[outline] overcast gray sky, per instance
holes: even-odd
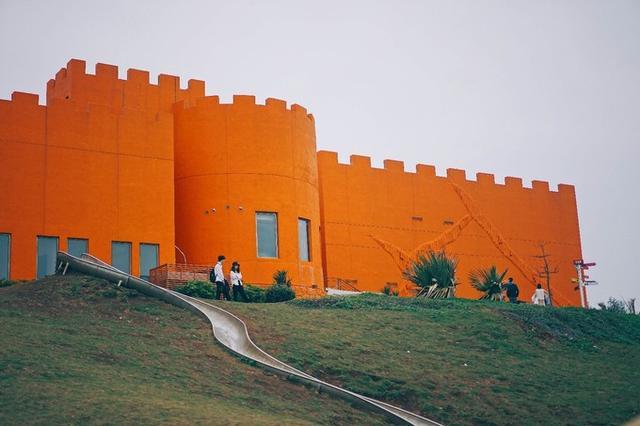
[[[506,176],[521,176],[527,185],[533,179],[576,185],[584,259],[599,262],[590,275],[602,284],[589,290],[592,301],[606,300],[609,296],[640,299],[640,287],[635,276],[640,240],[639,219],[640,101],[640,1],[599,0],[461,1],[165,1],[0,1],[0,98],[8,99],[14,90],[40,93],[44,103],[45,83],[71,58],[86,59],[91,73],[96,62],[119,64],[122,78],[129,67],[150,70],[153,80],[160,72],[207,81],[207,94],[218,94],[227,102],[233,94],[255,94],[259,100],[273,96],[306,106],[316,116],[318,148],[338,151],[343,162],[352,153],[370,155],[378,167],[385,158],[404,160],[408,171],[417,163],[435,164],[440,175],[449,167],[464,168],[472,178],[476,171],[494,172],[499,183]]]

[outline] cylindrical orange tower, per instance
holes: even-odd
[[[288,110],[284,101],[268,98],[265,105],[256,105],[254,96],[234,96],[233,104],[220,104],[218,97],[206,97],[198,100],[195,105],[175,104],[175,158],[176,244],[185,253],[188,263],[213,264],[220,253],[228,259],[227,271],[232,260],[240,261],[246,283],[269,284],[275,270],[286,270],[292,278],[297,293],[312,294],[323,287],[319,225],[320,218],[314,118],[302,107],[293,104]]]

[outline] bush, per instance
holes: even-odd
[[[266,300],[266,290],[262,288],[250,285],[244,285],[245,294],[247,297],[247,302],[252,303],[264,303]]]
[[[620,314],[629,314],[636,315],[635,302],[635,298],[629,299],[631,300],[618,299],[610,297],[606,304],[604,303],[597,303],[601,310],[603,310]]]
[[[215,290],[213,286],[210,282],[200,281],[189,281],[183,286],[176,288],[176,291],[189,296],[210,299],[215,299]]]
[[[275,284],[268,288],[265,293],[265,301],[268,303],[272,303],[286,301],[291,300],[295,298],[295,292],[290,288],[292,287],[282,284]]]
[[[0,280],[0,288],[4,287],[8,287],[11,286],[16,283],[15,282],[10,280]]]
[[[118,295],[118,291],[114,288],[108,288],[104,290],[101,293],[102,296],[108,298],[114,298]]]
[[[455,297],[455,273],[457,266],[457,259],[453,257],[448,257],[444,251],[436,252],[431,251],[426,254],[420,254],[416,260],[404,271],[403,276],[408,280],[423,288],[418,292],[418,296],[424,296],[430,298],[442,298]]]
[[[383,289],[383,294],[384,294],[388,296],[398,296],[399,294],[400,293],[396,290],[393,290],[391,286],[387,285],[385,285]]]
[[[273,278],[273,283],[275,284],[284,285],[288,287],[290,287],[292,283],[290,278],[288,276],[288,272],[285,270],[277,270],[274,274],[272,278]]]
[[[493,264],[491,267],[484,269],[480,268],[472,271],[469,274],[469,279],[473,287],[482,293],[480,300],[487,300],[500,301],[502,290],[504,277],[506,276],[508,270],[505,269],[501,274]]]

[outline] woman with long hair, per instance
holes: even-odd
[[[237,302],[239,295],[245,303],[247,299],[244,291],[243,284],[243,279],[242,274],[240,271],[240,265],[237,261],[233,261],[230,273],[230,278],[232,286],[233,296],[233,300]]]

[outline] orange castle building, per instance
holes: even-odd
[[[72,59],[47,85],[46,106],[39,105],[37,95],[14,92],[10,100],[0,100],[0,279],[30,279],[55,272],[55,251],[64,249],[72,254],[89,253],[133,274],[147,277],[157,265],[181,263],[211,265],[222,252],[231,260],[239,260],[248,283],[267,284],[276,269],[288,270],[300,295],[321,295],[324,288],[348,284],[360,290],[381,291],[386,285],[409,295],[412,290],[400,273],[416,255],[428,249],[444,249],[459,260],[457,295],[476,299],[479,294],[467,282],[470,270],[493,265],[506,270],[520,285],[522,299],[528,300],[538,278],[540,246],[542,241],[558,271],[552,278],[553,300],[560,305],[580,305],[580,297],[570,279],[576,274],[571,261],[582,257],[574,187],[560,184],[557,191],[551,191],[547,182],[533,181],[532,188],[523,187],[522,179],[507,177],[504,184],[495,183],[493,175],[480,173],[470,181],[462,170],[449,169],[446,176],[436,176],[434,166],[418,165],[415,172],[405,172],[403,162],[385,160],[383,169],[372,167],[369,157],[352,155],[350,164],[339,164],[336,153],[316,150],[314,118],[303,107],[272,98],[259,106],[253,96],[234,96],[232,104],[220,104],[218,96],[205,96],[204,82],[191,79],[183,90],[178,77],[160,74],[156,85],[149,82],[149,72],[129,69],[126,80],[119,79],[117,66],[97,64],[93,75],[86,72],[86,62]]]

